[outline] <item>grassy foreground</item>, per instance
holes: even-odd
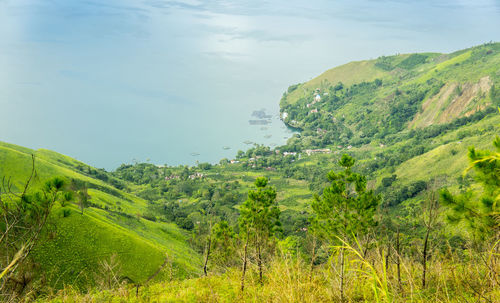
[[[309,263],[300,258],[287,255],[275,258],[269,263],[262,286],[258,281],[258,273],[252,270],[245,281],[245,290],[241,291],[241,271],[237,268],[233,268],[222,274],[211,274],[207,277],[183,280],[173,280],[141,287],[137,295],[135,287],[123,285],[112,290],[96,289],[84,295],[70,287],[40,300],[40,302],[341,302],[339,291],[340,284],[338,260],[335,255],[325,264],[312,270]],[[347,246],[348,258],[345,286],[346,295],[345,302],[500,302],[500,289],[495,288],[498,276],[494,274],[500,270],[500,264],[492,262],[493,249],[482,254],[472,253],[459,256],[451,252],[445,257],[433,260],[428,264],[427,285],[424,289],[421,282],[422,264],[406,258],[400,258],[401,278],[399,283],[397,272],[397,256],[388,257],[389,263],[385,263],[386,257],[377,249],[371,250],[364,259],[361,251]]]

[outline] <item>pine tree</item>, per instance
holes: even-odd
[[[334,243],[339,243],[339,239],[348,243],[353,241],[354,237],[358,237],[365,234],[370,227],[375,225],[374,215],[380,199],[372,190],[367,190],[366,185],[366,178],[358,173],[354,173],[351,169],[355,162],[353,158],[346,154],[344,154],[339,161],[339,164],[344,170],[338,173],[330,171],[327,176],[331,184],[323,190],[323,194],[319,196],[316,195],[312,204],[312,208],[314,213],[312,220],[312,228],[320,235],[324,238]],[[344,301],[344,249],[341,247],[340,256],[341,301]]]
[[[212,244],[214,264],[215,263],[220,266],[225,267],[232,265],[234,263],[236,235],[232,227],[228,223],[227,221],[220,221],[213,226],[212,233],[213,239]]]
[[[239,219],[242,236],[245,242],[244,247],[244,254],[241,289],[244,290],[244,280],[247,267],[248,249],[248,244],[254,244],[259,270],[259,280],[262,284],[263,259],[264,251],[270,240],[281,228],[281,224],[279,220],[280,211],[276,201],[276,190],[272,187],[267,186],[268,180],[264,177],[258,177],[255,182],[256,190],[250,190],[248,194],[248,198],[243,204],[241,208],[241,214]]]
[[[466,172],[473,170],[475,173],[474,179],[483,186],[481,192],[470,189],[459,195],[454,195],[447,189],[441,191],[441,202],[450,209],[447,216],[449,223],[466,222],[474,234],[475,239],[479,241],[484,240],[490,237],[497,237],[500,230],[500,214],[499,210],[500,198],[500,137],[497,136],[493,144],[497,151],[487,151],[477,150],[473,147],[470,148],[468,154],[470,165]]]

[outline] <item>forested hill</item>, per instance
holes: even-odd
[[[352,62],[329,70],[308,82],[290,86],[281,99],[281,114],[284,121],[290,126],[302,129],[301,138],[302,146],[296,139],[288,143],[288,150],[301,150],[305,145],[319,147],[343,145],[359,146],[372,143],[385,144],[393,142],[400,133],[412,136],[429,126],[440,126],[431,129],[442,130],[457,127],[470,120],[459,118],[477,119],[475,114],[482,116],[500,103],[500,43],[491,43],[447,54],[431,53],[421,53],[379,57],[375,60]]]
[[[499,132],[498,107],[500,103],[500,43],[488,43],[449,54],[428,53],[404,54],[380,57],[374,60],[352,62],[329,70],[308,82],[290,86],[280,101],[281,117],[286,124],[301,131],[279,148],[280,152],[303,153],[308,150],[319,159],[334,159],[343,153],[349,153],[359,160],[357,168],[367,175],[377,190],[384,195],[386,204],[395,206],[406,200],[416,199],[424,193],[431,180],[441,179],[446,185],[460,187],[468,182],[461,177],[466,165],[466,154],[468,146],[487,147]]]

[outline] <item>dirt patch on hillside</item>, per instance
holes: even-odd
[[[442,108],[444,107],[446,102],[454,92],[458,85],[455,83],[448,83],[442,87],[438,94],[426,100],[422,105],[422,110],[414,118],[409,124],[409,128],[418,127],[425,127],[430,125],[434,123],[438,118]]]
[[[448,107],[444,109],[443,113],[439,117],[438,123],[445,123],[450,121],[457,117],[470,115],[479,110],[480,110],[480,105],[474,106],[474,103],[484,98],[489,91],[492,85],[491,81],[489,77],[482,77],[478,83],[470,84],[472,83],[467,83],[463,85],[461,90],[461,94],[455,97],[451,102]],[[471,105],[474,108],[470,108]]]
[[[454,83],[448,83],[442,87],[439,93],[425,101],[422,105],[422,111],[416,115],[414,119],[409,123],[409,128],[418,127],[425,127],[434,124],[440,124],[449,122],[459,117],[468,116],[484,108],[484,105],[479,105],[478,102],[484,99],[491,88],[492,84],[490,76],[482,77],[477,83],[466,83],[462,84]]]

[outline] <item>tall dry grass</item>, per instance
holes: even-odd
[[[310,276],[310,265],[301,258],[286,255],[274,258],[266,267],[264,284],[260,285],[255,264],[251,265],[247,278],[244,292],[239,291],[241,274],[239,268],[232,268],[222,274],[212,274],[206,277],[179,281],[175,280],[157,283],[141,288],[137,296],[135,288],[126,285],[110,290],[96,290],[83,294],[69,287],[51,295],[40,301],[61,302],[337,302],[341,302],[338,254],[337,251],[342,248],[346,251],[345,302],[500,302],[498,243],[482,254],[470,252],[459,258],[457,255],[437,256],[429,260],[426,287],[422,289],[422,264],[402,255],[401,270],[401,285],[397,279],[396,266],[392,258],[386,259],[382,250],[372,248],[371,253],[364,255],[359,243],[352,245],[345,243],[334,248],[334,252],[328,262],[315,268]],[[385,260],[391,261],[386,265]]]

